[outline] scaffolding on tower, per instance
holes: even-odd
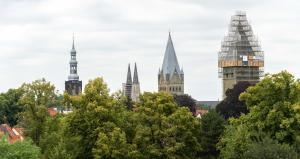
[[[247,19],[245,12],[239,11],[234,15],[232,17],[229,26],[229,30],[228,35],[226,35],[222,41],[221,48],[218,54],[218,59],[219,77],[224,79],[224,76],[237,76],[241,80],[245,80],[248,78],[258,78],[263,76],[264,70],[264,52],[262,51],[260,43],[257,38],[253,33],[252,29]]]

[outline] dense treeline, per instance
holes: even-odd
[[[227,93],[227,98],[218,106],[217,111],[211,110],[200,118],[194,117],[195,109],[195,101],[189,96],[175,96],[165,93],[144,93],[140,98],[139,102],[132,103],[132,107],[128,110],[128,100],[119,92],[110,95],[109,90],[102,78],[97,78],[88,82],[82,94],[78,96],[60,95],[55,91],[55,87],[44,79],[25,84],[19,88],[9,90],[5,93],[0,94],[0,122],[15,126],[24,127],[24,133],[27,138],[24,144],[30,145],[25,149],[17,145],[23,142],[13,143],[10,149],[18,149],[19,154],[28,153],[22,158],[43,158],[47,159],[74,158],[227,158],[264,158],[268,159],[285,158],[299,158],[300,146],[300,83],[291,75],[285,71],[274,75],[266,75],[262,81],[254,86],[244,83],[239,84]],[[72,113],[52,116],[47,112],[47,108],[54,106],[66,109],[72,109]],[[0,156],[8,155],[8,150],[3,151],[5,146],[4,137],[0,143]]]

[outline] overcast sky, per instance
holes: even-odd
[[[218,100],[221,96],[221,81],[218,77],[217,60],[217,54],[220,49],[221,40],[227,32],[230,16],[234,14],[236,10],[246,11],[248,19],[251,23],[254,32],[261,42],[262,48],[265,53],[265,72],[272,73],[287,70],[300,78],[300,23],[300,4],[298,0],[169,0],[0,0],[0,92],[20,86],[24,82],[30,82],[43,77],[54,84],[61,93],[64,89],[64,81],[68,78],[70,53],[73,31],[75,35],[75,46],[77,51],[78,67],[78,73],[84,85],[91,79],[99,76],[103,77],[112,92],[119,90],[126,79],[127,64],[137,62],[140,82],[142,91],[157,91],[157,75],[159,67],[161,67],[169,30],[171,30],[172,37],[179,63],[183,67],[185,75],[185,92],[200,100]]]

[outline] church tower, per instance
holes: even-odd
[[[233,88],[234,85],[241,81],[246,81],[252,84],[256,84],[260,79],[264,72],[263,70],[264,66],[264,53],[261,49],[260,43],[257,38],[253,33],[252,28],[247,19],[245,12],[237,11],[235,15],[231,17],[231,21],[229,27],[229,31],[227,35],[222,42],[221,49],[218,55],[219,78],[222,78],[223,84],[223,98],[225,98],[225,94],[227,90]]]
[[[123,92],[126,97],[131,98],[132,88],[132,78],[131,73],[130,64],[128,64],[128,68],[126,82],[127,83],[123,83]]]
[[[76,52],[74,44],[74,35],[73,37],[73,41],[72,48],[70,53],[71,55],[71,59],[69,65],[70,63],[70,74],[67,81],[65,81],[65,91],[70,95],[74,96],[80,94],[82,91],[82,81],[79,80],[79,77],[77,73],[77,67]]]
[[[131,97],[133,101],[137,102],[139,98],[140,92],[140,85],[138,77],[137,66],[135,62],[134,73],[133,77],[132,92]]]
[[[184,94],[184,73],[182,69],[180,69],[179,65],[175,51],[170,33],[169,31],[169,33],[168,40],[164,56],[162,67],[159,71],[158,76],[158,91],[161,92],[168,92],[173,94],[180,95]]]

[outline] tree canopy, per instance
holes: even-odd
[[[244,101],[240,101],[239,98],[240,94],[246,90],[251,85],[250,83],[246,81],[241,81],[243,82],[237,82],[239,83],[235,84],[233,88],[226,91],[226,98],[219,103],[216,107],[216,109],[219,113],[223,115],[225,119],[227,119],[231,117],[235,117],[236,118],[240,116],[243,112],[245,114],[249,112]]]
[[[226,158],[234,159],[245,158],[286,158],[290,159],[299,158],[300,146],[300,82],[287,72],[283,71],[277,74],[268,75],[260,82],[254,86],[249,87],[246,83],[239,84],[227,92],[228,97],[224,101],[231,103],[221,111],[229,118],[226,122],[221,114],[212,109],[200,119],[193,116],[190,109],[194,101],[189,95],[178,97],[165,93],[151,93],[147,92],[141,95],[138,102],[133,102],[130,109],[128,109],[128,100],[118,92],[110,95],[108,87],[102,78],[97,78],[88,82],[83,93],[77,96],[71,96],[67,94],[59,95],[55,91],[55,86],[43,79],[23,85],[20,89],[12,89],[5,93],[0,94],[0,115],[5,114],[0,121],[15,123],[23,128],[26,140],[7,146],[8,142],[0,141],[0,155],[9,158],[35,158],[58,159],[62,157],[67,159],[80,158],[129,158]],[[73,111],[68,114],[58,114],[52,117],[48,114],[47,107],[59,105],[63,108]],[[8,114],[7,110],[16,108],[15,112]],[[7,120],[10,114],[12,120]],[[0,137],[6,135],[0,132]],[[246,107],[248,112],[242,111]],[[8,153],[14,157],[7,157]],[[230,110],[227,114],[225,110]]]
[[[179,107],[175,101],[172,95],[161,93],[146,93],[141,96],[139,102],[135,103],[131,111],[128,110],[124,99],[115,94],[110,97],[108,89],[102,78],[97,78],[89,81],[84,90],[83,94],[77,97],[75,102],[71,98],[72,105],[76,105],[72,113],[66,116],[64,120],[64,128],[63,133],[66,152],[71,155],[71,158],[164,158],[194,158],[199,155],[201,148],[199,141],[199,131],[200,123],[198,119],[194,118],[188,109]],[[76,145],[76,148],[70,146],[69,141]]]
[[[1,159],[39,159],[40,157],[40,148],[34,145],[31,141],[32,140],[18,141],[12,144],[9,144],[7,140],[6,142],[6,137],[2,137],[0,140],[0,155]]]
[[[201,153],[201,157],[208,158],[214,158],[218,157],[219,153],[219,152],[216,147],[216,145],[219,141],[224,130],[225,124],[225,120],[222,115],[221,115],[214,110],[209,110],[209,112],[208,113],[203,115],[201,119],[201,123],[200,128],[199,130],[201,135],[200,138],[201,145],[203,149]]]
[[[22,88],[18,88],[16,89],[9,89],[7,92],[3,93],[0,94],[0,124],[1,124],[5,123],[10,125],[11,126],[15,126],[17,123],[19,119],[19,113],[23,111],[24,109],[24,107],[19,101],[23,94],[23,90]]]
[[[46,81],[45,79],[41,79],[28,84],[23,84],[22,88],[24,92],[24,93],[20,101],[21,104],[24,105],[24,111],[20,114],[21,118],[19,123],[22,128],[24,128],[24,134],[32,139],[35,144],[39,145],[40,139],[41,136],[44,130],[46,120],[49,115],[47,111],[47,107],[54,101],[55,101],[57,96],[55,91],[55,87],[51,83]]]
[[[196,100],[191,97],[190,95],[185,94],[183,95],[174,95],[174,99],[179,106],[184,107],[190,108],[189,109],[193,114],[194,116],[196,113]]]
[[[300,88],[299,81],[294,79],[292,75],[285,71],[271,75],[266,75],[264,79],[259,83],[256,86],[248,88],[247,91],[240,95],[240,99],[245,102],[250,111],[249,113],[236,119],[229,119],[230,123],[226,128],[225,132],[219,144],[219,148],[221,149],[221,156],[224,158],[242,158],[244,153],[249,149],[251,144],[264,136],[263,134],[267,134],[272,139],[276,141],[280,144],[286,144],[297,147],[299,145],[300,133],[300,105],[299,107]]]

